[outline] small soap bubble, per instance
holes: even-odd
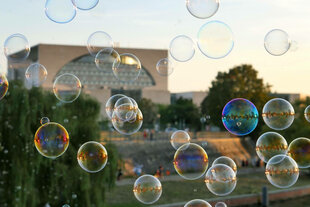
[[[183,206],[185,207],[212,207],[208,202],[200,199],[196,199],[192,200],[188,202]]]
[[[140,177],[135,181],[133,189],[134,194],[137,200],[144,204],[152,204],[159,200],[160,196],[161,198],[162,190],[162,186],[160,181],[155,177],[151,175],[144,175]]]
[[[8,60],[9,60],[13,62],[19,62],[23,61],[27,59],[30,53],[30,45],[27,39],[23,34],[20,34],[16,33],[18,34],[13,34],[6,39],[4,43],[4,53]]]
[[[159,75],[163,76],[167,76],[171,75],[174,69],[172,65],[172,62],[167,58],[163,58],[158,61],[156,65],[156,69]]]
[[[218,157],[217,160],[216,158],[212,164],[212,166],[216,165],[217,164],[223,164],[229,166],[235,173],[236,175],[237,173],[237,166],[235,162],[230,158],[226,156],[220,156],[222,157]]]
[[[291,40],[288,34],[284,31],[280,29],[273,29],[266,34],[264,41],[264,45],[267,52],[272,55],[276,56],[280,56],[286,53],[290,48],[291,44]]]
[[[190,143],[190,137],[188,133],[186,131],[182,130],[178,130],[176,131],[171,135],[171,139],[170,140],[171,144],[175,150],[176,150],[184,144],[186,144]]]
[[[227,205],[223,202],[220,202],[216,203],[215,207],[227,207]]]
[[[195,49],[193,40],[189,37],[185,35],[179,35],[175,37],[170,43],[169,51],[171,56],[177,61],[182,62],[186,62],[193,58],[193,57],[195,53]]]
[[[40,121],[40,124],[43,125],[49,123],[50,121],[48,117],[42,117]]]
[[[127,53],[125,53],[120,55],[120,61],[114,61],[113,66],[112,64],[113,73],[116,79],[123,82],[133,82],[138,79],[142,69],[141,63],[140,61],[135,55]]]
[[[91,55],[95,57],[100,50],[107,48],[113,48],[114,44],[111,36],[105,32],[103,31],[96,31],[90,35],[87,41],[87,48],[90,54]]]
[[[121,98],[126,97],[125,95],[121,94],[116,94],[112,96],[111,96],[106,103],[106,105],[105,110],[106,108],[106,113],[111,120],[112,116],[112,115],[114,111],[116,102]]]
[[[95,58],[95,63],[98,69],[101,70],[107,71],[112,70],[113,63],[116,62],[116,64],[119,64],[120,62],[120,55],[112,48],[103,48],[105,49],[101,49],[97,54]]]
[[[72,0],[46,0],[45,7],[45,13],[48,18],[53,22],[62,24],[70,22],[75,18],[76,14],[76,10],[77,10],[76,6],[72,3]]]
[[[25,76],[29,84],[30,82],[31,86],[39,87],[43,82],[44,83],[47,78],[48,73],[45,67],[42,65],[38,63],[33,63],[35,64],[31,64],[27,69],[25,73]]]
[[[64,103],[71,103],[76,100],[79,96],[81,92],[82,88],[81,82],[80,82],[79,78],[72,74],[68,73],[64,73],[56,78],[53,85],[53,91],[57,99]]]
[[[288,148],[288,155],[294,159],[298,165],[299,168],[309,168],[310,166],[310,139],[308,138],[301,137],[301,138],[294,139],[290,144]]]
[[[72,0],[72,2],[78,9],[83,10],[88,10],[92,9],[97,6],[97,5],[99,1],[100,0],[85,0],[87,1],[83,0]]]
[[[186,0],[186,5],[187,9],[190,13],[192,15],[197,18],[201,19],[205,19],[210,17],[214,15],[218,10],[219,6],[219,0]]]

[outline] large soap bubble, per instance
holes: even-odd
[[[185,207],[212,207],[208,202],[200,199],[196,199],[192,200],[188,202],[183,206]]]
[[[174,67],[173,69],[172,62],[167,58],[163,58],[158,61],[156,65],[156,69],[159,75],[164,76],[168,76],[173,73]]]
[[[258,123],[258,119],[259,115],[257,109],[253,103],[246,99],[238,98],[237,98],[228,102],[223,109],[222,114],[222,120],[223,124],[228,131],[236,135],[241,135],[241,136],[249,134],[255,129]]]
[[[24,35],[20,34],[13,34],[6,39],[4,43],[4,53],[8,60],[12,61],[13,62],[19,62],[24,60],[27,59],[30,53],[30,47],[29,43],[27,39]]]
[[[61,74],[63,75],[58,76],[54,82],[53,89],[53,91],[57,99],[64,103],[71,103],[76,100],[79,96],[81,92],[82,87],[80,81],[75,75],[67,73]]]
[[[309,122],[310,122],[310,105],[308,106],[307,106],[304,112],[305,119]]]
[[[46,0],[45,7],[45,13],[47,17],[51,20],[56,23],[61,23],[61,24],[70,22],[71,21],[75,18],[76,14],[76,10],[77,10],[76,6],[72,3],[72,0]]]
[[[301,137],[296,139],[291,142],[288,148],[288,155],[294,159],[298,165],[299,168],[309,168],[310,166],[310,139],[308,138]]]
[[[194,180],[199,178],[203,176],[205,173],[208,167],[208,156],[206,152],[202,147],[198,145],[193,143],[188,143],[190,144],[185,144],[178,148],[179,149],[175,152],[173,164],[176,171],[179,175],[185,179],[190,180]]]
[[[205,178],[205,182],[208,189],[214,194],[218,196],[224,196],[228,195],[235,189],[237,181],[235,172],[228,166],[223,164],[219,164],[212,166],[207,172]]]
[[[184,62],[188,61],[193,58],[193,57],[195,53],[195,49],[193,40],[189,37],[184,35],[178,35],[180,36],[176,36],[170,43],[169,51],[171,56],[176,60],[180,62]]]
[[[114,62],[112,67],[114,76],[120,81],[125,82],[134,82],[139,76],[142,69],[142,67],[140,61],[135,55],[127,53],[125,53],[120,55],[120,60],[119,62],[117,61]]]
[[[72,2],[78,9],[83,10],[89,10],[93,8],[98,5],[99,0],[72,0]]]
[[[9,83],[5,75],[4,75],[0,73],[0,100],[2,100],[7,93],[9,87]]]
[[[203,19],[208,18],[212,16],[218,11],[219,5],[219,0],[186,0],[186,5],[187,9],[190,13],[192,15],[197,18]]]
[[[112,48],[103,48],[105,49],[101,49],[97,54],[95,58],[95,63],[98,69],[102,70],[106,70],[108,69],[112,70],[113,63],[115,62],[119,64],[120,60],[120,55]]]
[[[90,35],[87,41],[87,48],[90,54],[95,57],[100,50],[106,48],[113,48],[114,44],[111,36],[105,32],[103,31],[96,31]]]
[[[266,166],[266,168],[265,173],[267,178],[271,184],[279,188],[288,188],[292,186],[297,182],[299,175],[299,171],[297,163],[290,157],[286,155],[276,155],[269,160]]]
[[[135,181],[133,189],[134,194],[137,200],[144,204],[152,204],[159,200],[160,197],[162,193],[162,186],[160,181],[155,177],[151,175],[144,175],[140,177]]]
[[[237,173],[237,166],[235,162],[230,158],[226,156],[221,156],[219,157],[213,161],[212,166],[219,164],[223,164],[229,166],[235,173],[236,175]]]
[[[284,137],[278,133],[274,132],[266,132],[260,136],[256,143],[256,152],[260,159],[266,163],[273,157],[276,155],[282,154],[286,154],[287,153],[288,145]]]
[[[278,29],[273,29],[266,34],[264,41],[264,46],[267,52],[275,56],[280,56],[284,54],[289,50],[291,45],[291,41],[288,35],[285,31]]]
[[[25,73],[25,76],[28,82],[29,83],[33,86],[37,87],[44,83],[47,78],[47,75],[48,73],[45,67],[42,65],[38,63],[32,63],[27,69]]]
[[[86,171],[91,173],[95,173],[100,171],[104,168],[106,164],[108,159],[108,155],[106,150],[104,146],[101,144],[97,142],[93,141],[91,141],[84,143],[79,149],[77,155],[77,159],[79,164],[82,169]]]
[[[139,110],[141,109],[137,109],[137,113],[133,116],[129,117],[131,118],[125,121],[121,119],[118,117],[116,112],[114,111],[112,115],[112,124],[115,129],[120,133],[126,135],[130,135],[135,133],[139,131],[143,123],[143,116],[141,111]]]
[[[112,118],[112,114],[113,114],[115,107],[115,103],[121,98],[126,97],[125,95],[121,94],[114,94],[116,95],[111,96],[106,103],[106,108],[105,106],[106,112],[106,113],[110,119]]]
[[[267,126],[275,130],[282,130],[286,129],[291,126],[292,122],[293,124],[295,112],[293,106],[287,101],[281,98],[275,98],[268,101],[263,108],[263,112],[262,113],[263,119]]]
[[[188,133],[186,131],[182,130],[178,130],[174,132],[171,136],[171,141],[170,139],[171,144],[175,150],[176,150],[183,145],[186,144],[190,143],[190,137]]]
[[[62,155],[67,149],[69,145],[69,135],[66,129],[61,125],[57,123],[51,122],[46,122],[46,123],[39,127],[35,134],[34,139],[34,141],[36,148],[40,154],[48,158],[50,158],[54,159]]]
[[[226,24],[220,21],[210,21],[203,25],[200,29],[198,33],[198,46],[201,52],[206,56],[210,58],[217,59],[222,58],[228,55],[232,50],[234,46],[234,39],[233,34],[229,26]]]

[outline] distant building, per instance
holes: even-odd
[[[159,75],[156,70],[156,64],[159,60],[168,56],[167,50],[143,49],[115,48],[115,49],[119,54],[124,53],[131,53],[138,57],[142,65],[142,69],[139,78],[133,82],[121,82],[114,77],[111,65],[107,65],[105,70],[98,70],[93,59],[95,58],[88,54],[88,49],[84,46],[53,45],[47,44],[40,44],[31,48],[31,53],[28,59],[21,63],[8,62],[8,79],[13,80],[18,79],[23,81],[27,87],[27,83],[25,79],[25,72],[28,66],[32,63],[37,62],[45,66],[48,72],[48,76],[42,87],[52,91],[53,83],[56,77],[64,73],[71,73],[77,76],[81,81],[84,93],[87,93],[96,98],[101,104],[101,115],[105,118],[105,104],[109,97],[115,94],[121,93],[129,96],[137,100],[144,98],[151,99],[153,102],[163,104],[170,104],[170,93],[168,90],[168,77],[164,77]],[[124,76],[131,75],[128,73],[123,73]],[[130,67],[130,60],[128,60],[128,67]]]
[[[180,98],[192,100],[195,105],[200,106],[202,102],[205,98],[207,96],[207,92],[205,91],[193,91],[191,92],[172,93],[171,96],[171,103],[175,103],[176,100]]]

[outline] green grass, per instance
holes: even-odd
[[[161,204],[167,204],[171,203],[188,201],[194,199],[200,198],[201,199],[207,199],[216,198],[216,196],[209,192],[202,178],[198,180],[192,181],[183,180],[177,181],[172,181],[162,182],[163,193],[156,205]],[[263,186],[267,186],[269,190],[277,190],[277,188],[273,187],[268,181],[263,173],[257,173],[253,174],[238,176],[238,180],[236,189],[228,196],[234,195],[238,195],[256,193],[260,193]],[[132,185],[126,185],[124,186],[117,186],[110,192],[108,192],[106,196],[107,200],[107,207],[133,207],[146,206],[139,203],[135,198],[132,191]],[[297,183],[293,187],[308,185],[310,185],[310,178],[305,175],[301,175]]]

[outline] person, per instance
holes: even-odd
[[[119,181],[121,179],[122,175],[123,175],[122,170],[120,167],[118,170],[117,180]]]
[[[147,136],[147,130],[145,129],[143,133],[144,140],[146,140]]]

